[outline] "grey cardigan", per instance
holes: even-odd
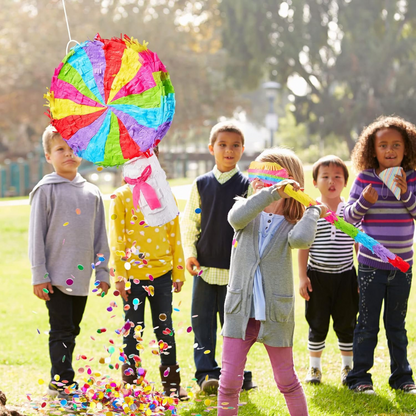
[[[225,303],[225,320],[222,335],[227,337],[244,339],[251,309],[254,277],[256,269],[260,265],[266,304],[266,321],[262,321],[257,340],[273,347],[289,347],[293,346],[294,320],[294,289],[291,248],[306,249],[313,243],[320,213],[320,209],[307,209],[301,220],[295,225],[283,220],[273,239],[266,248],[261,259],[259,255],[258,236],[260,221],[260,213],[271,203],[281,198],[275,187],[265,188],[247,199],[238,198],[228,215],[228,220],[235,231],[233,248],[231,258],[230,276]]]

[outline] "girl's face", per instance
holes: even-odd
[[[385,128],[376,132],[374,146],[375,153],[374,155],[377,159],[379,166],[376,170],[377,174],[388,168],[397,167],[401,166],[403,159],[406,154],[405,147],[405,142],[403,136],[398,130],[390,128]]]

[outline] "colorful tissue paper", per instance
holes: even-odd
[[[401,191],[397,184],[395,180],[395,176],[398,175],[403,176],[404,172],[402,168],[400,167],[394,167],[386,169],[384,171],[380,172],[378,176],[383,182],[391,191],[393,193],[397,200],[400,200],[400,193]]]
[[[175,111],[175,95],[169,74],[163,64],[155,53],[148,49],[146,43],[141,44],[136,40],[125,35],[121,38],[103,39],[97,34],[93,41],[87,41],[72,48],[55,70],[52,80],[50,90],[45,96],[49,103],[51,123],[68,143],[77,156],[102,166],[119,166],[131,159],[142,156],[160,142],[170,127]]]
[[[276,163],[262,162],[253,161],[250,164],[248,171],[248,177],[250,182],[256,179],[260,179],[264,184],[266,186],[271,186],[283,180],[288,178],[288,172]]]

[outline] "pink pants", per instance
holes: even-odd
[[[247,358],[247,355],[252,345],[256,342],[260,326],[260,322],[250,318],[247,327],[245,340],[225,337],[223,339],[223,345],[222,364],[218,395],[218,416],[233,416],[238,414],[238,400],[243,381],[243,373]],[[284,396],[290,415],[295,416],[307,416],[308,412],[305,394],[295,371],[294,367],[292,351],[292,347],[272,347],[264,344],[269,356],[273,371],[276,384],[280,391]]]

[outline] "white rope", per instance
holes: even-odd
[[[65,4],[65,0],[62,0],[62,3],[65,17],[68,33],[69,38],[69,42],[67,43],[66,50],[66,54],[68,54],[68,48],[70,44],[70,43],[75,42],[73,43],[80,44],[77,41],[72,39],[71,36],[69,25],[68,17],[67,16]]]

